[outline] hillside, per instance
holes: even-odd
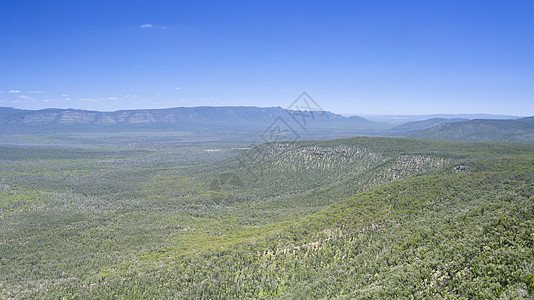
[[[525,144],[467,143],[399,138],[378,138],[362,137],[322,141],[300,141],[288,143],[267,143],[254,147],[225,143],[199,144],[194,143],[168,144],[166,139],[145,141],[132,135],[130,143],[111,139],[105,147],[25,146],[0,146],[0,298],[163,298],[186,299],[257,298],[280,299],[313,298],[384,299],[395,297],[442,298],[528,298],[534,295],[533,245],[534,211],[534,146]]]
[[[422,121],[430,119],[464,119],[468,120],[477,119],[516,119],[521,118],[518,116],[508,115],[486,114],[482,113],[474,114],[456,113],[458,114],[438,114],[416,115],[367,115],[365,116],[368,120],[385,123],[398,125],[402,125],[404,123]]]
[[[430,128],[441,124],[459,122],[468,121],[468,119],[460,118],[446,119],[448,118],[433,118],[424,120],[408,122],[392,128],[388,131],[392,133],[403,134],[409,134],[418,131]]]
[[[410,137],[417,138],[424,138],[445,140],[458,141],[483,142],[499,142],[534,143],[534,120],[527,118],[514,120],[493,120],[479,119],[462,122],[449,123],[443,124],[411,134]]]

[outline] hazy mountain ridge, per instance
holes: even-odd
[[[441,124],[409,135],[409,137],[418,138],[424,138],[445,140],[458,141],[487,142],[505,142],[528,143],[534,143],[534,116],[515,120],[500,120],[478,119],[463,122],[447,123]]]
[[[477,113],[472,114],[460,113],[455,114],[425,114],[403,115],[362,115],[367,119],[376,122],[389,123],[387,124],[399,125],[404,124],[409,122],[424,121],[430,119],[464,119],[468,120],[477,119],[501,119],[505,120],[512,119],[517,119],[521,118],[520,116],[508,115],[495,114]]]
[[[336,128],[381,129],[388,127],[383,124],[369,121],[360,117],[346,117],[326,111],[303,111],[287,110],[280,107],[271,107],[265,108],[259,107],[227,106],[225,107],[181,107],[165,109],[153,109],[123,110],[111,112],[105,112],[71,109],[22,110],[11,108],[0,108],[0,123],[4,129],[11,128],[12,131],[24,127],[50,127],[59,126],[63,129],[78,129],[85,126],[99,127],[128,126],[143,126],[178,127],[182,128],[214,126],[223,127],[243,126],[264,128],[278,119],[299,124],[303,126]]]
[[[467,121],[470,119],[462,118],[455,118],[451,119],[445,118],[433,118],[424,120],[408,122],[395,127],[389,130],[389,131],[393,132],[408,133],[414,132],[430,128],[441,124]]]

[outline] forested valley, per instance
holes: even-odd
[[[255,144],[241,140],[212,141],[190,140],[178,133],[128,133],[60,134],[4,136],[0,142],[0,298],[84,299],[88,298],[267,299],[333,298],[342,299],[412,298],[420,299],[517,298],[529,299],[534,296],[534,145],[506,143],[473,143],[401,138],[361,137],[316,141],[295,141]]]

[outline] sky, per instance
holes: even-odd
[[[323,109],[346,115],[382,115],[449,113],[487,113],[523,116],[534,115],[534,0],[472,1],[384,1],[378,0],[326,1],[206,1],[202,0],[146,1],[0,0],[0,106],[26,109],[69,108],[109,111],[125,109],[236,105],[240,106],[287,107],[305,90]]]

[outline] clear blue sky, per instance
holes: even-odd
[[[534,0],[472,1],[223,1],[148,1],[0,0],[0,106],[33,109],[49,107],[107,110],[215,105],[288,106],[303,91],[307,91],[324,109],[344,114],[490,113],[534,116]]]

